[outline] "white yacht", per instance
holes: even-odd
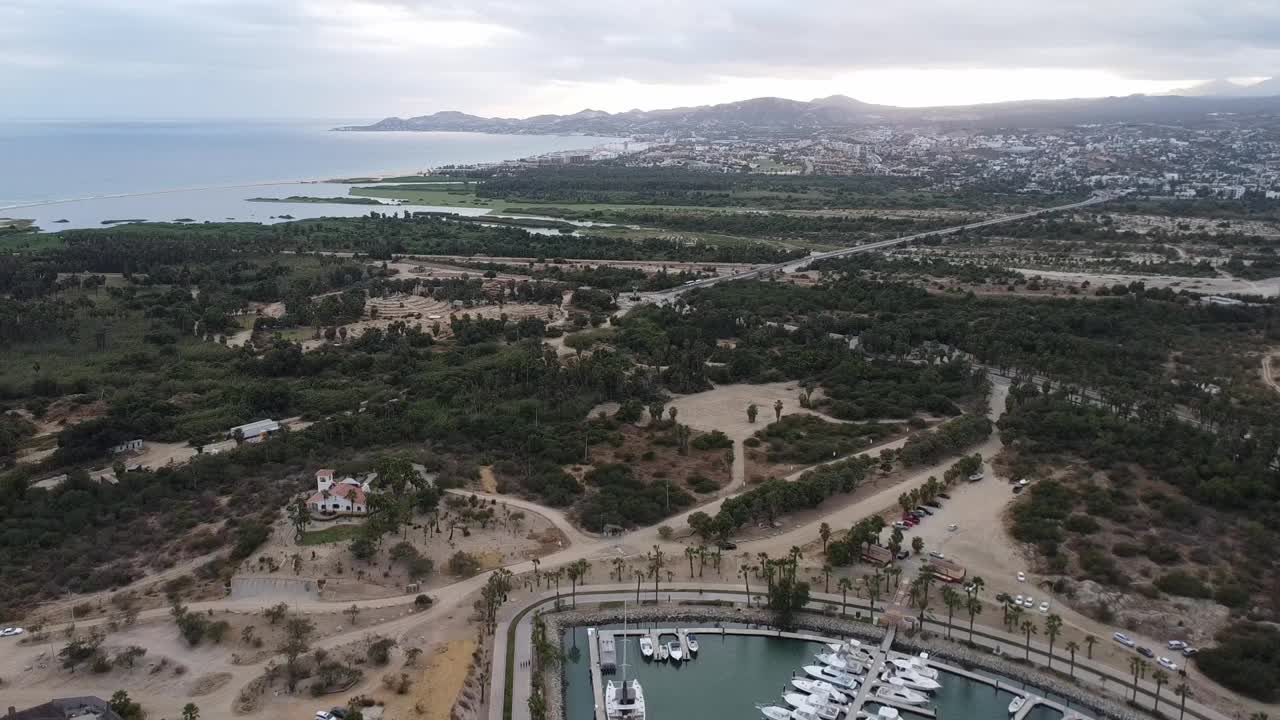
[[[622,642],[623,652],[620,665],[621,681],[607,681],[605,691],[605,711],[607,720],[647,720],[643,690],[638,680],[628,681],[626,675],[628,666],[627,659],[627,649],[629,642]],[[623,629],[625,634],[626,626],[626,606],[624,601],[623,616]]]
[[[890,678],[887,683],[876,689],[876,696],[902,703],[915,705],[927,703],[927,696],[905,687],[898,678]]]
[[[827,652],[825,653],[818,653],[815,657],[818,661],[836,670],[857,674],[861,674],[865,670],[864,661],[854,656],[838,653]]]
[[[934,668],[928,666],[922,658],[916,657],[904,658],[906,657],[893,657],[888,660],[893,666],[899,670],[906,671],[912,671],[921,676],[933,680],[938,680],[938,671]]]
[[[655,649],[655,655],[658,660],[665,661],[669,659],[669,650],[666,644],[659,642]]]
[[[639,643],[642,655],[645,660],[652,660],[654,656],[654,646],[651,638],[647,636],[641,636]]]
[[[791,709],[778,706],[758,706],[764,716],[770,720],[823,720],[809,707]]]
[[[811,678],[829,683],[839,688],[846,689],[856,688],[858,683],[857,678],[852,675],[826,667],[818,665],[807,665],[802,668]]]
[[[1027,700],[1026,696],[1018,695],[1010,703],[1008,707],[1008,713],[1012,715],[1016,714],[1023,706]]]
[[[695,656],[699,651],[699,646],[697,638],[694,634],[686,634],[686,640],[690,654]]]
[[[926,692],[934,692],[941,688],[941,684],[935,680],[924,677],[910,670],[903,671],[903,670],[894,671],[890,670],[882,675],[882,680],[900,680],[905,687],[915,690]]]
[[[783,698],[787,704],[796,709],[810,709],[822,720],[837,720],[843,711],[843,707],[834,703],[826,702],[825,696],[813,696],[800,693],[784,693]]]
[[[880,687],[876,691],[876,696],[888,700],[892,700],[903,704],[916,705],[924,704],[927,700],[924,696],[911,690],[902,687],[885,685]]]
[[[805,678],[795,678],[791,680],[792,686],[799,690],[806,693],[817,694],[821,693],[826,695],[834,701],[841,704],[846,703],[850,700],[849,696],[842,692],[830,683],[824,681]]]
[[[679,662],[685,659],[679,641],[674,641],[667,644],[668,653],[672,661]]]
[[[868,661],[873,659],[867,648],[863,646],[862,642],[856,639],[851,639],[841,642],[827,643],[827,647],[839,654],[852,656],[863,661]]]

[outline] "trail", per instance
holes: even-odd
[[[1277,377],[1275,366],[1280,363],[1280,349],[1275,349],[1262,357],[1261,362],[1262,378],[1266,384],[1270,386],[1275,392],[1280,393],[1280,381]]]

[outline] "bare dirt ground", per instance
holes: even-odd
[[[436,532],[426,515],[415,516],[413,525],[397,536],[385,538],[376,556],[368,563],[351,557],[349,540],[317,545],[301,545],[296,542],[293,527],[284,519],[278,521],[267,544],[254,554],[254,558],[272,558],[280,569],[267,577],[300,578],[323,581],[322,599],[347,601],[394,596],[405,593],[410,580],[402,564],[391,563],[389,549],[403,540],[410,543],[424,556],[432,560],[435,572],[418,582],[424,591],[456,582],[447,569],[448,560],[455,552],[466,552],[480,560],[482,570],[543,556],[567,546],[565,537],[546,516],[500,502],[494,508],[494,519],[483,529],[476,520],[464,521],[458,511],[447,510],[447,503],[441,503],[440,531]],[[326,529],[343,523],[315,524],[308,528],[309,532]],[[294,571],[294,555],[298,557],[298,571]]]
[[[37,431],[34,437],[38,438],[59,433],[66,427],[106,416],[109,405],[103,400],[93,400],[88,396],[67,396],[54,401],[50,404],[42,417],[37,420],[24,408],[17,413],[36,425]]]
[[[1115,230],[1145,233],[1157,230],[1173,234],[1214,234],[1241,233],[1250,235],[1273,236],[1280,235],[1280,228],[1274,223],[1244,220],[1231,220],[1222,225],[1223,221],[1217,219],[1136,214],[1108,214]],[[1077,213],[1071,218],[1084,221],[1092,221],[1092,214]]]
[[[1262,357],[1261,364],[1261,373],[1263,381],[1276,392],[1280,393],[1280,351],[1274,351]]]
[[[451,338],[452,332],[450,322],[452,317],[497,318],[504,315],[513,321],[532,316],[552,323],[563,319],[564,311],[557,305],[506,304],[488,304],[469,307],[456,307],[449,303],[418,295],[397,295],[389,297],[369,299],[366,305],[366,312],[371,314],[376,308],[377,319],[366,319],[340,327],[346,331],[345,338],[349,339],[358,337],[372,328],[386,329],[394,322],[399,321],[428,333],[432,333],[439,339]],[[303,350],[313,350],[331,341],[313,338],[302,341]]]
[[[1045,278],[1076,283],[1088,281],[1094,286],[1101,285],[1127,284],[1142,281],[1147,287],[1180,289],[1209,294],[1252,294],[1270,297],[1280,294],[1280,277],[1254,281],[1238,278],[1207,278],[1158,275],[1144,275],[1068,272],[1011,268],[1028,276],[1037,275]]]
[[[664,261],[568,259],[563,263],[538,262],[536,258],[497,257],[478,255],[474,256],[405,256],[406,261],[420,259],[424,261],[495,263],[526,266],[532,271],[556,267],[564,269],[606,267],[633,268],[648,273],[655,273],[664,270],[669,272],[694,271],[712,268],[717,274],[726,275],[755,268],[755,265],[740,263],[707,263]],[[478,271],[450,268],[459,272],[469,272],[474,275]]]

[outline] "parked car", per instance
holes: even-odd
[[[1034,609],[1035,603],[1033,596],[1027,596],[1023,603],[1023,607],[1030,609]]]
[[[1167,669],[1173,671],[1177,671],[1178,667],[1175,663],[1168,658],[1162,656],[1157,659],[1158,664]]]
[[[1190,657],[1194,656],[1199,653],[1197,648],[1191,647],[1187,647],[1182,650],[1182,654],[1186,657]]]
[[[930,551],[928,556],[938,559],[945,559],[945,555],[943,553],[936,551]]]
[[[939,497],[943,499],[949,500],[952,498],[951,497],[948,493],[942,492],[938,494],[938,498]]]
[[[1117,632],[1112,635],[1114,640],[1127,647],[1134,647],[1136,643],[1129,637],[1125,633]]]
[[[1016,606],[1021,606],[1024,601],[1024,596],[1020,594],[1014,598],[1013,603]]]
[[[1025,478],[1023,478],[1018,480],[1017,484],[1019,487],[1023,487],[1027,486],[1030,482]]]
[[[919,506],[916,508],[916,512],[931,516],[934,513],[927,507],[923,506]]]
[[[723,550],[734,550],[738,548],[735,542],[725,540],[718,543],[718,547]]]
[[[910,557],[910,551],[905,549],[900,549],[897,555],[897,560],[904,560]]]
[[[0,630],[0,637],[8,637],[20,635],[24,633],[24,629],[19,627],[7,627]]]
[[[1145,657],[1150,658],[1154,657],[1154,653],[1151,649],[1144,646],[1137,647],[1137,652],[1141,655]]]
[[[947,530],[951,532],[954,532],[958,530],[958,524],[953,523],[948,525]]]
[[[1019,583],[1025,582],[1026,578],[1025,573],[1020,571],[1016,573],[1016,578]]]
[[[1166,644],[1170,650],[1181,650],[1188,647],[1187,643],[1183,641],[1179,640],[1171,640]]]
[[[925,506],[930,508],[939,509],[943,506],[937,500],[932,500],[925,503]]]
[[[1050,604],[1047,600],[1041,602],[1038,608],[1040,613],[1045,614],[1049,611]]]
[[[893,523],[893,527],[902,530],[907,530],[910,526],[904,521],[900,520]]]

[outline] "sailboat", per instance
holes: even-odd
[[[623,656],[620,666],[622,673],[621,682],[607,681],[605,693],[605,709],[607,720],[646,720],[645,702],[642,688],[638,680],[628,681],[625,674],[628,666],[626,659],[628,642],[623,642]],[[624,601],[623,616],[623,629],[625,638],[626,620],[626,607]]]

